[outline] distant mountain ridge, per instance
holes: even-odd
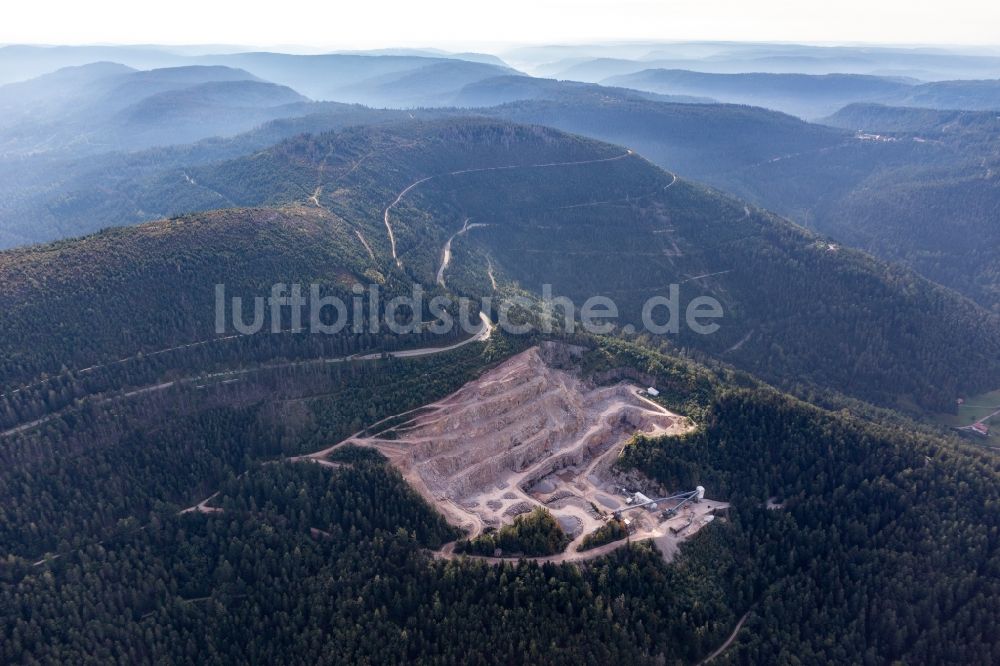
[[[838,239],[892,261],[904,263],[933,280],[959,291],[994,312],[1000,313],[1000,227],[995,223],[1000,215],[1000,151],[1000,118],[996,112],[950,111],[858,104],[844,108],[825,122],[855,129],[857,138],[821,153],[807,152],[718,176],[714,183]]]
[[[520,75],[507,75],[480,80],[465,85],[451,102],[455,107],[470,108],[491,107],[514,102],[541,99],[557,101],[569,101],[575,99],[599,98],[610,99],[646,99],[663,102],[684,103],[711,103],[715,101],[708,98],[683,95],[663,95],[646,91],[605,86],[595,84],[531,77]]]
[[[294,55],[262,52],[204,56],[193,59],[200,64],[222,65],[245,69],[267,80],[290,87],[315,100],[365,103],[370,106],[412,107],[428,105],[448,106],[452,95],[468,82],[517,72],[507,66],[442,57],[416,56],[331,54],[319,55]]]
[[[521,100],[490,108],[452,109],[377,110],[332,103],[320,103],[291,109],[304,115],[273,121],[233,139],[216,139],[189,146],[147,151],[130,155],[107,155],[86,160],[60,160],[58,169],[40,163],[39,159],[23,163],[0,184],[7,187],[8,207],[0,207],[0,247],[93,232],[105,226],[127,224],[224,205],[217,196],[188,199],[182,176],[170,172],[259,150],[278,141],[304,132],[318,133],[353,125],[376,125],[413,118],[424,119],[473,114],[525,123],[542,124],[634,148],[657,164],[691,178],[704,179],[722,170],[747,166],[792,153],[824,149],[852,139],[851,132],[810,124],[786,115],[757,108],[696,103],[666,103],[654,94],[588,84],[511,76],[484,80],[466,87],[462,98],[471,103],[516,98]],[[176,192],[156,182],[165,176],[181,185]],[[96,188],[106,193],[99,199],[90,195]]]
[[[308,99],[289,88],[265,82],[243,70],[217,66],[200,66],[139,71],[108,63],[100,63],[66,71],[62,70],[30,81],[0,87],[0,105],[6,112],[0,119],[0,154],[10,156],[50,152],[76,154],[142,149],[153,146],[186,143],[213,136],[233,135],[271,119],[300,115],[308,109]],[[66,79],[72,79],[74,85],[66,85]]]
[[[632,147],[661,166],[724,189],[852,245],[906,265],[994,310],[1000,306],[998,265],[992,251],[992,218],[997,207],[989,174],[997,172],[995,113],[881,110],[878,119],[912,135],[876,141],[857,136],[851,131],[820,126],[759,108],[713,104],[622,88],[483,71],[480,64],[418,57],[415,64],[403,56],[344,56],[362,68],[344,72],[344,77],[361,77],[357,95],[385,95],[385,104],[421,95],[426,103],[450,102],[493,118],[546,125]],[[377,124],[410,118],[451,117],[465,113],[451,108],[377,112],[327,103],[309,103],[292,90],[262,81],[249,72],[216,65],[137,72],[117,64],[100,63],[4,88],[5,118],[16,118],[18,105],[31,122],[6,129],[8,155],[33,155],[0,165],[0,247],[89,233],[102,227],[230,205],[225,198],[202,189],[193,197],[184,176],[215,151],[221,159],[260,148],[303,131],[320,132],[353,124]],[[99,159],[79,161],[77,156],[194,142],[209,136],[225,136],[259,126],[259,130],[226,143],[217,139],[198,146],[129,157],[109,153]],[[829,86],[831,80],[885,84],[879,77],[772,77],[768,79]],[[893,79],[888,82],[907,93],[951,88],[953,82],[919,85]],[[875,125],[848,121],[849,108],[828,122],[855,130]],[[368,79],[371,64],[394,67],[405,61],[404,69]],[[968,231],[940,235],[930,231],[942,219]],[[914,233],[901,234],[895,227],[912,218]],[[31,108],[48,109],[55,119],[45,123]],[[981,82],[956,82],[975,91]]]
[[[124,63],[132,68],[143,70],[204,64],[197,59],[210,60],[255,53],[250,49],[231,46],[209,45],[187,47],[130,45],[116,46],[57,46],[9,45],[0,47],[0,85],[30,79],[62,68],[80,66],[99,61]],[[438,49],[383,49],[362,51],[341,51],[301,56],[307,58],[330,56],[364,57],[373,60],[381,56],[390,56],[398,58],[445,59],[482,63],[505,68],[510,67],[495,55],[478,53],[453,53]],[[297,54],[271,53],[276,56],[289,55],[300,58]],[[223,62],[211,62],[207,64],[228,64]]]
[[[822,121],[827,125],[860,131],[921,133],[927,137],[939,135],[955,138],[965,136],[974,141],[982,141],[981,131],[993,135],[1000,133],[1000,114],[990,111],[951,110],[893,106],[881,104],[855,103],[844,107]]]
[[[1000,80],[948,81],[925,83],[911,79],[850,74],[828,74],[824,75],[763,73],[713,74],[683,70],[649,69],[630,74],[608,77],[601,83],[667,94],[705,95],[725,102],[758,105],[811,119],[824,117],[849,104],[860,102],[871,102],[931,108],[979,110],[1000,108]]]
[[[492,293],[488,267],[500,283],[513,282],[533,291],[550,282],[555,292],[579,300],[601,293],[616,298],[623,321],[636,321],[642,301],[672,283],[684,283],[682,301],[709,294],[723,302],[727,324],[716,336],[699,336],[683,329],[674,343],[714,354],[775,380],[829,387],[881,403],[948,407],[960,391],[987,387],[1000,371],[1000,321],[955,294],[860,253],[836,246],[779,218],[670,175],[624,149],[541,128],[480,119],[456,118],[293,138],[256,154],[175,174],[160,184],[194,198],[212,196],[232,210],[196,215],[0,254],[0,279],[9,325],[0,337],[15,346],[4,355],[7,381],[44,369],[50,349],[76,337],[62,329],[55,338],[36,327],[45,321],[90,322],[72,308],[108,308],[99,318],[116,331],[116,316],[145,321],[142,312],[152,306],[151,321],[175,322],[137,337],[151,348],[190,341],[188,330],[210,330],[212,307],[191,308],[192,293],[163,295],[171,302],[181,298],[190,321],[173,314],[177,304],[95,300],[66,294],[54,300],[44,290],[78,284],[87,292],[121,270],[113,247],[130,247],[126,257],[146,280],[173,269],[195,246],[206,267],[223,268],[211,256],[221,252],[233,271],[245,264],[228,241],[208,242],[215,219],[239,234],[258,238],[253,247],[270,248],[275,244],[253,220],[274,220],[288,250],[258,258],[285,279],[364,274],[394,284],[413,282],[434,286],[445,242],[471,217],[484,226],[453,241],[447,288],[476,296]],[[76,358],[79,365],[117,357],[120,334],[80,338]],[[318,232],[338,260],[308,261],[287,274],[282,252],[299,257],[296,246]],[[385,208],[406,189],[409,193],[391,212],[395,243],[386,235]],[[186,274],[193,284],[216,284],[218,276]],[[314,228],[306,218],[332,228],[328,233]],[[144,281],[136,279],[135,294],[147,293]],[[206,289],[198,298],[209,304],[212,294]],[[192,248],[189,227],[201,240]],[[85,280],[72,273],[87,266]]]
[[[1000,68],[1000,57],[995,49],[959,49],[858,45],[824,46],[800,44],[750,43],[715,41],[689,41],[668,43],[646,42],[526,47],[516,48],[501,54],[511,63],[539,75],[595,82],[614,76],[628,75],[647,69],[680,69],[707,73],[734,74],[749,72],[811,74],[858,74],[876,76],[901,76],[927,81],[992,78]]]

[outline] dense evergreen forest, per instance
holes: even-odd
[[[578,547],[578,550],[585,551],[605,544],[624,539],[628,536],[628,528],[622,520],[618,519],[613,519],[593,532],[585,536]]]
[[[505,525],[495,530],[490,530],[472,540],[459,540],[454,551],[461,553],[469,553],[488,556],[542,556],[555,554],[563,551],[570,540],[563,531],[554,517],[546,510],[539,507],[526,514],[516,516],[511,524]]]
[[[71,456],[79,468],[52,475],[38,497],[17,499],[35,480],[9,478],[2,572],[3,660],[210,663],[265,661],[276,663],[386,661],[453,663],[600,663],[619,658],[641,663],[693,663],[720,645],[745,614],[746,620],[727,656],[733,663],[994,663],[1000,655],[994,618],[998,616],[995,459],[962,444],[811,407],[730,370],[713,370],[633,343],[609,338],[594,340],[574,365],[594,382],[647,379],[662,387],[663,402],[694,417],[701,427],[687,437],[661,439],[636,437],[618,463],[624,470],[640,470],[672,488],[701,483],[733,504],[727,516],[702,530],[669,566],[650,545],[640,542],[581,565],[490,564],[475,560],[437,560],[431,552],[459,536],[371,449],[342,449],[331,459],[338,468],[304,462],[272,462],[282,451],[305,451],[354,428],[359,413],[362,426],[420,404],[515,348],[465,348],[420,362],[419,374],[398,361],[374,375],[369,402],[407,374],[421,377],[428,394],[406,385],[367,415],[333,393],[310,401],[315,425],[290,428],[288,411],[263,421],[253,409],[215,409],[110,449]],[[124,475],[138,453],[163,470],[160,484]],[[58,521],[65,521],[57,556],[35,564],[33,559]],[[12,531],[16,515],[32,516],[43,501],[52,517],[32,531]],[[179,494],[192,504],[215,493],[206,512],[177,513]],[[368,381],[341,374],[335,381],[349,391]],[[200,462],[199,446],[216,451],[216,462]],[[107,502],[124,506],[108,515],[94,510]],[[77,483],[88,476],[96,480],[91,491]]]
[[[630,97],[608,105],[602,97],[568,88],[552,99],[518,101],[484,111],[490,115],[520,122],[535,122],[632,147],[659,166],[712,185],[778,213],[831,238],[889,261],[903,263],[929,279],[961,292],[993,312],[1000,312],[998,240],[995,223],[998,207],[997,175],[998,115],[990,111],[956,111],[853,103],[817,125],[764,109],[732,105],[670,104]]]
[[[858,131],[857,138],[821,151],[807,151],[706,178],[710,183],[788,217],[819,232],[884,259],[906,265],[935,282],[957,290],[993,312],[1000,313],[1000,239],[995,222],[1000,206],[1000,190],[997,186],[999,124],[995,112],[948,111],[852,104],[826,121]]]
[[[36,660],[201,663],[264,661],[271,663],[571,663],[600,663],[619,658],[645,663],[649,654],[662,652],[671,660],[691,661],[722,639],[735,620],[727,607],[718,569],[739,570],[726,549],[728,534],[714,535],[700,545],[703,552],[670,569],[647,545],[620,552],[586,568],[525,564],[495,566],[474,561],[434,562],[425,550],[452,536],[450,529],[383,462],[356,461],[336,471],[309,464],[267,465],[226,487],[219,514],[167,517],[128,537],[84,549],[2,588],[4,640],[0,641],[4,661]]]
[[[843,414],[826,413],[765,388],[722,391],[714,403],[704,428],[693,435],[667,442],[641,438],[628,448],[621,464],[645,470],[665,483],[685,488],[695,480],[728,496],[734,501],[733,523],[759,546],[755,566],[769,584],[756,600],[734,656],[737,663],[770,663],[794,657],[804,663],[995,663],[1000,656],[996,625],[1000,555],[996,478],[1000,465],[990,453],[893,428],[877,427]],[[778,510],[762,509],[768,497],[780,502]]]
[[[4,544],[3,558],[15,555],[34,560],[46,553],[59,554],[194,504],[212,493],[222,482],[241,475],[256,462],[311,452],[343,439],[366,426],[449,394],[495,360],[518,348],[499,339],[485,349],[480,343],[431,358],[306,368],[295,372],[263,370],[239,383],[157,392],[137,403],[129,401],[71,411],[41,427],[5,439],[0,455],[5,470],[0,479],[0,543]]]
[[[450,290],[477,298],[494,294],[489,276],[537,295],[545,284],[579,302],[598,293],[615,299],[623,323],[637,323],[643,302],[672,283],[680,285],[681,307],[705,294],[724,304],[723,327],[714,335],[696,335],[682,325],[673,342],[721,357],[790,389],[818,386],[893,407],[951,409],[959,395],[994,389],[1000,355],[1000,321],[979,307],[910,273],[811,234],[779,218],[663,172],[625,149],[537,127],[466,118],[296,137],[255,155],[189,171],[199,187],[222,193],[231,204],[256,208],[224,210],[109,231],[82,239],[0,253],[0,301],[7,315],[0,323],[0,382],[10,390],[58,376],[57,385],[44,384],[44,400],[62,401],[82,394],[75,385],[82,371],[141,354],[163,354],[161,369],[185,367],[187,355],[163,351],[196,342],[218,367],[242,356],[214,340],[214,284],[226,283],[228,298],[264,296],[273,283],[317,283],[349,302],[352,283],[381,285],[384,301],[421,283],[430,295],[445,292],[436,282],[444,244],[470,220],[479,226],[453,239],[454,260],[444,273]],[[379,335],[277,344],[270,335],[253,359],[328,355],[403,344]],[[408,186],[428,176],[391,210],[399,263],[393,259],[384,221],[384,209]],[[34,403],[0,406],[0,417],[13,410],[17,424],[41,411]],[[74,375],[73,386],[63,386],[65,374]],[[179,287],[165,291],[157,288],[168,281]]]
[[[983,308],[900,268],[830,242],[775,216],[657,169],[633,152],[543,128],[466,118],[301,137],[188,174],[198,187],[242,208],[186,216],[0,254],[0,661],[90,663],[699,663],[745,621],[726,657],[732,663],[1000,663],[1000,519],[995,456],[880,408],[950,408],[963,392],[992,387],[1000,373],[1000,323]],[[684,437],[635,437],[624,449],[617,468],[673,488],[704,487],[732,508],[684,544],[669,565],[650,543],[634,543],[580,564],[493,563],[440,551],[446,542],[471,555],[558,553],[568,541],[552,516],[541,510],[469,542],[429,506],[379,453],[343,448],[320,464],[297,458],[390,423],[450,393],[519,351],[541,342],[578,344],[558,361],[590,383],[658,386],[658,401],[698,426]],[[273,282],[316,282],[345,297],[355,281],[380,284],[384,300],[421,283],[431,294],[468,294],[492,316],[482,297],[514,293],[531,297],[533,319],[543,283],[578,301],[597,293],[615,297],[625,322],[633,322],[643,300],[673,281],[683,285],[683,304],[698,295],[715,295],[725,306],[727,327],[716,336],[585,335],[558,329],[550,335],[504,335],[418,358],[378,356],[390,350],[455,343],[463,336],[289,333],[227,337],[213,333],[213,285],[225,282],[230,295],[264,296]],[[420,178],[430,178],[392,209],[397,257],[385,232],[385,206]],[[624,537],[621,524],[613,523],[586,539],[588,548]],[[443,286],[435,279],[448,238],[455,254]],[[828,410],[788,396],[761,380],[815,399]],[[470,218],[482,226],[453,238]]]

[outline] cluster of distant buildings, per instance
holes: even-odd
[[[989,425],[983,422],[978,422],[971,425],[957,428],[955,429],[961,433],[983,438],[988,438],[990,434],[990,430]]]
[[[967,426],[953,428],[960,434],[983,438],[988,438],[990,435],[990,427],[986,422],[994,416],[1000,415],[1000,407],[995,412],[977,422]],[[957,405],[961,407],[966,401],[962,398],[957,398]]]

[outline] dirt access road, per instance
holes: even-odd
[[[731,634],[723,644],[697,665],[699,666],[705,666],[723,654],[732,645],[746,620],[749,614],[748,612],[741,617]]]
[[[589,160],[523,165],[510,165],[458,170],[424,177],[415,181],[400,191],[392,203],[385,208],[383,218],[389,240],[392,257],[398,267],[402,269],[403,265],[398,255],[395,234],[390,219],[390,211],[398,205],[407,194],[415,188],[428,181],[436,178],[486,172],[520,169],[549,168],[593,164],[621,160],[634,155],[633,150],[627,149],[625,153],[614,157]]]
[[[486,223],[474,223],[470,224],[470,218],[466,218],[461,229],[451,236],[447,241],[442,251],[442,257],[441,264],[437,273],[436,280],[440,286],[446,287],[445,280],[445,272],[451,260],[452,256],[451,246],[453,241],[457,236],[462,235],[473,229],[488,226]],[[496,289],[495,281],[493,281],[493,288]]]
[[[285,368],[319,364],[340,363],[356,361],[372,361],[387,358],[417,358],[452,351],[475,342],[485,342],[492,336],[494,325],[484,313],[480,313],[481,324],[474,335],[456,343],[440,347],[428,347],[390,352],[378,352],[340,357],[322,358],[267,364],[256,367],[195,375],[175,380],[137,388],[121,394],[107,397],[100,400],[100,404],[126,399],[151,392],[163,390],[179,385],[214,380],[230,381],[243,375],[262,370],[275,370]],[[70,407],[0,432],[0,438],[14,435],[42,425],[74,409]],[[146,357],[172,350],[187,348],[212,342],[231,339],[239,336],[228,336],[210,341],[197,342],[147,354]],[[139,358],[138,355],[109,364],[116,364]],[[93,366],[87,370],[92,370],[103,366]]]

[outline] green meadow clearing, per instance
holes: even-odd
[[[1000,388],[993,391],[969,397],[965,400],[964,404],[960,405],[956,415],[946,414],[939,415],[936,419],[939,423],[953,427],[958,427],[970,425],[986,417],[1000,409]],[[991,435],[986,441],[995,446],[1000,446],[1000,414],[986,422],[991,426]]]

